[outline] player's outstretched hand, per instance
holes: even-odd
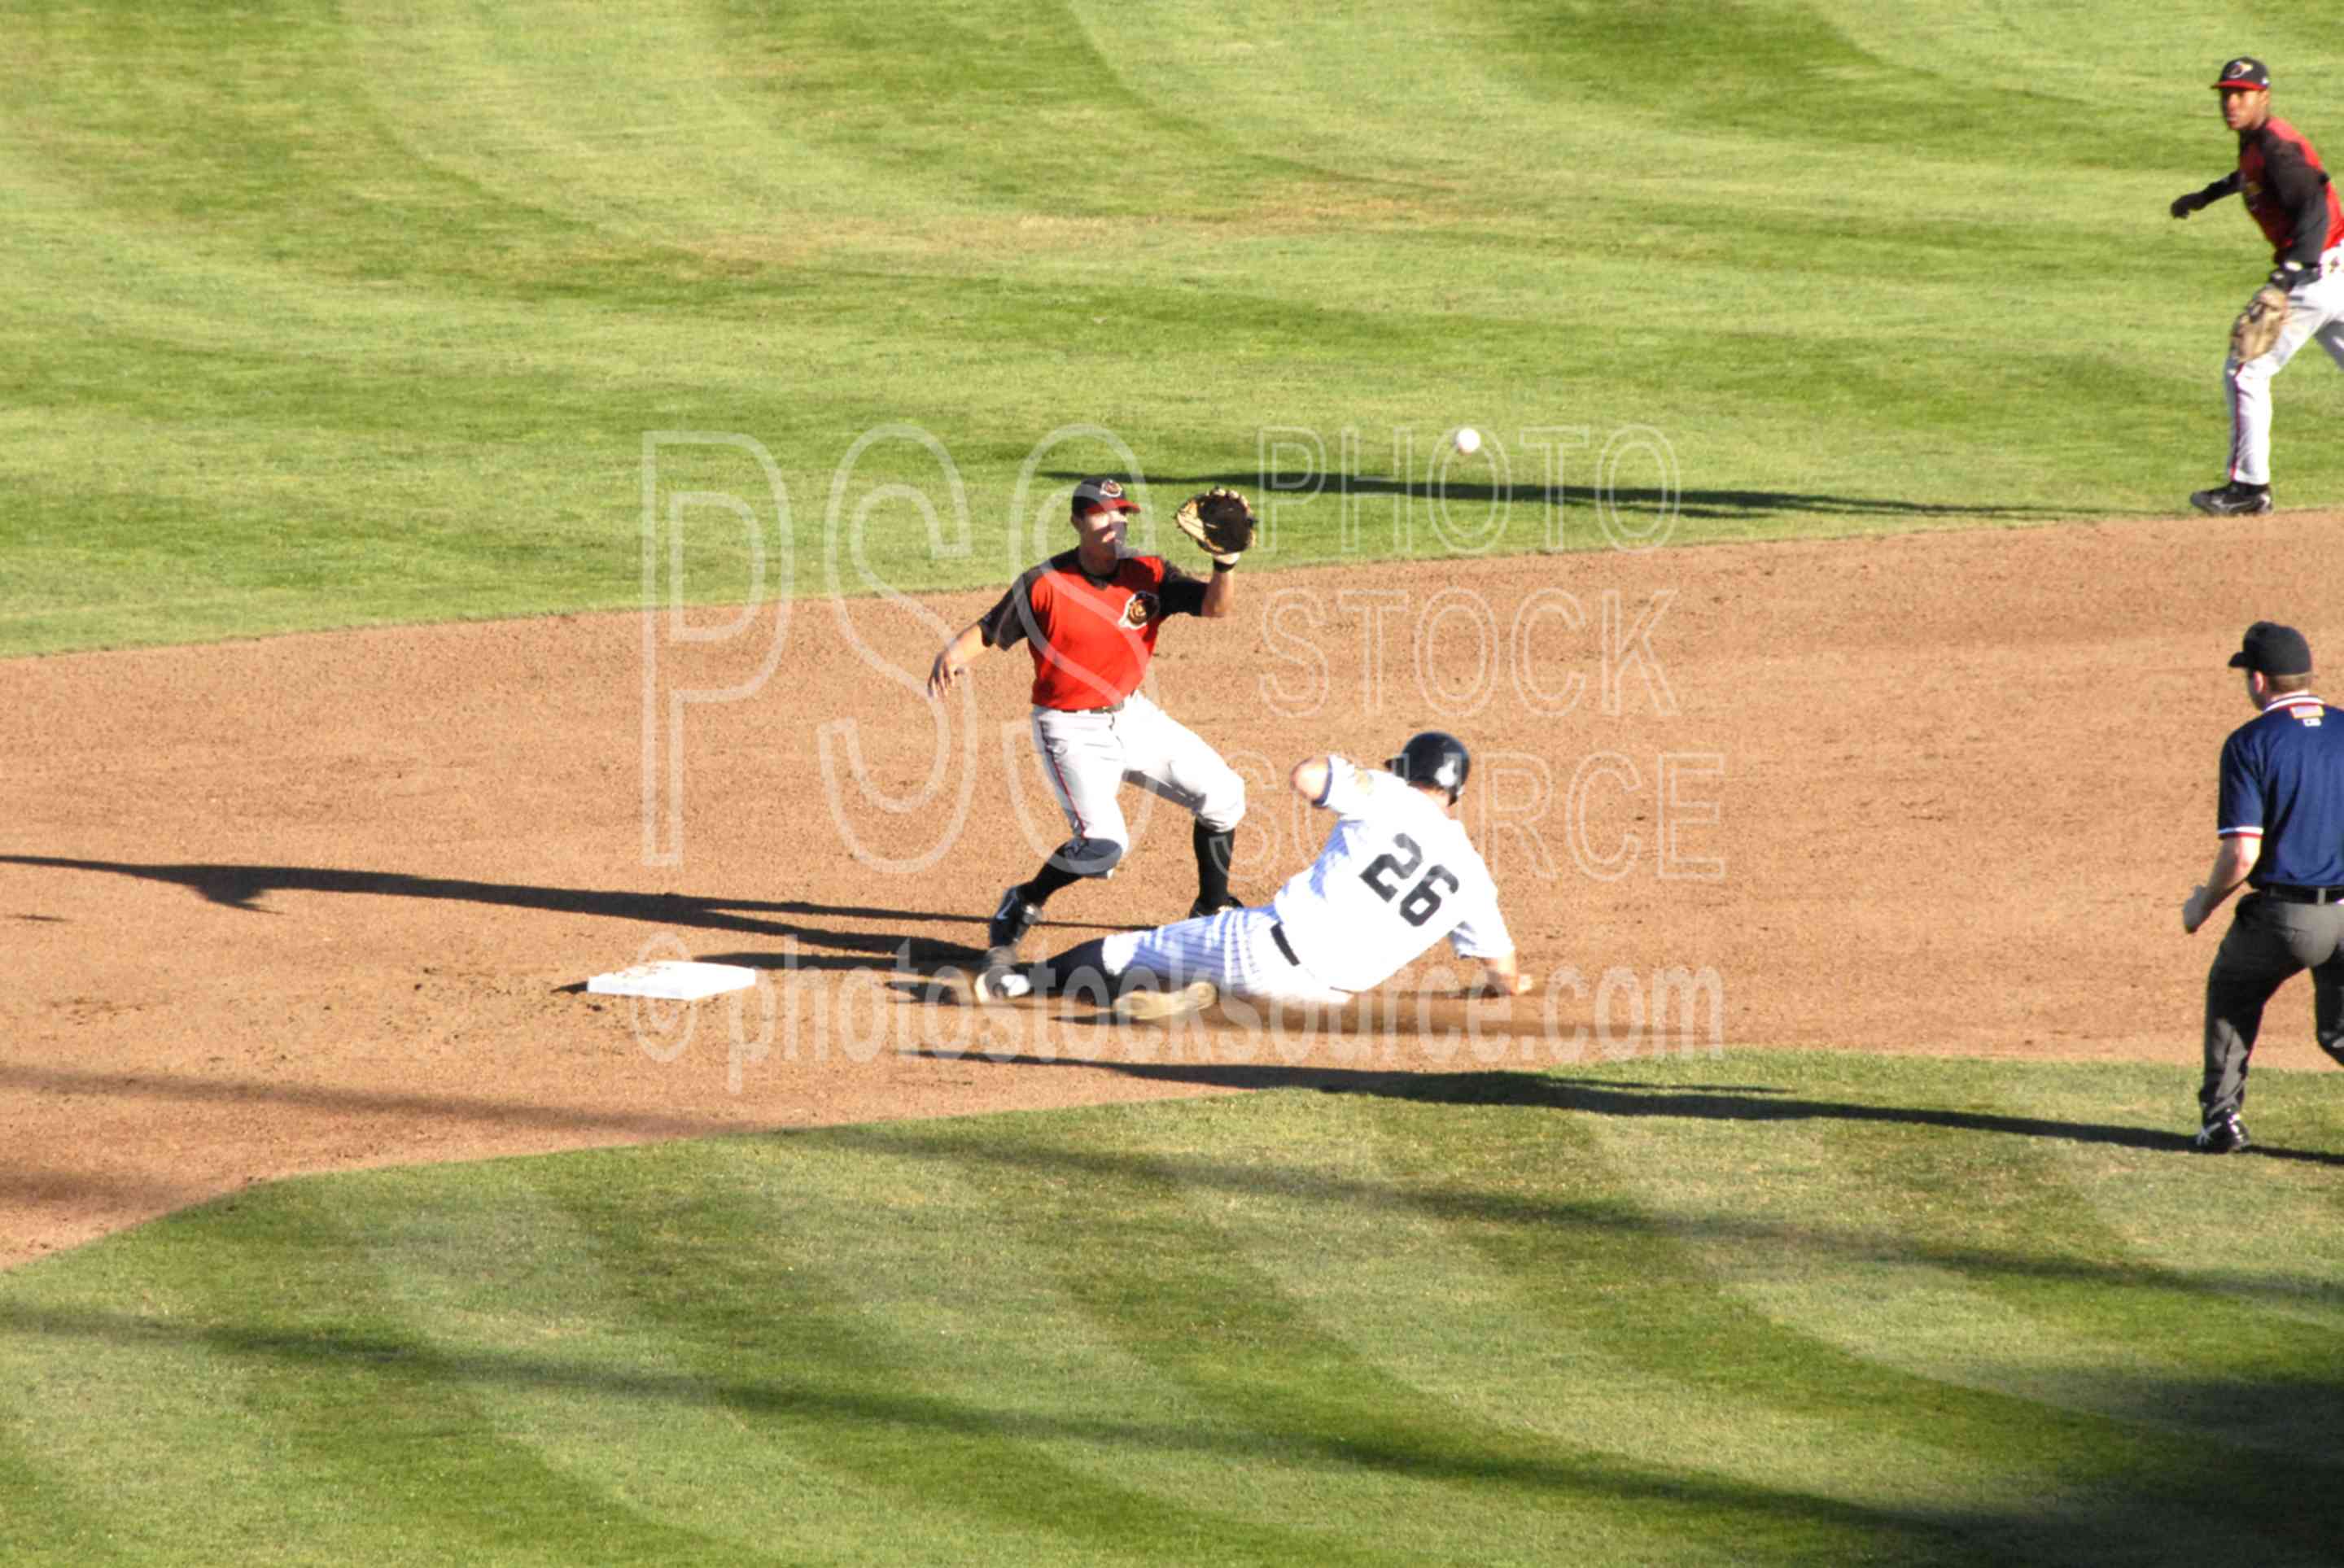
[[[2175,219],[2185,219],[2206,205],[2199,193],[2192,192],[2175,198],[2169,206],[2170,216]]]
[[[926,689],[932,698],[941,697],[951,683],[965,673],[966,663],[954,661],[954,647],[950,645],[940,651],[933,664]]]

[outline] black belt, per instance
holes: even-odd
[[[2255,890],[2268,897],[2285,902],[2319,905],[2344,902],[2344,887],[2319,887],[2272,883],[2263,885]]]
[[[1270,930],[1270,935],[1275,945],[1290,964],[1298,968],[1302,967],[1283,930],[1282,922],[1274,922]]]

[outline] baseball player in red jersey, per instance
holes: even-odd
[[[1026,570],[987,613],[952,637],[934,662],[927,689],[936,697],[963,674],[978,650],[1026,643],[1034,663],[1032,734],[1045,773],[1072,831],[1029,880],[1004,890],[990,920],[985,982],[1015,964],[1017,943],[1052,894],[1080,879],[1108,877],[1126,853],[1130,835],[1116,796],[1127,779],[1192,812],[1198,891],[1190,914],[1202,917],[1236,905],[1228,887],[1233,833],[1245,810],[1244,781],[1210,746],[1138,691],[1165,617],[1185,613],[1217,619],[1228,615],[1237,556],[1216,557],[1210,581],[1191,578],[1159,557],[1130,553],[1123,543],[1127,516],[1138,508],[1116,479],[1096,476],[1076,485],[1071,506],[1077,547]]]
[[[2235,352],[2226,362],[2223,380],[2232,424],[2228,483],[2190,496],[2198,510],[2218,516],[2268,512],[2273,505],[2269,488],[2270,381],[2306,342],[2314,338],[2344,368],[2344,208],[2317,154],[2300,132],[2270,112],[2270,76],[2264,63],[2248,56],[2226,61],[2217,83],[2225,123],[2238,136],[2238,160],[2236,169],[2201,189],[2174,199],[2168,210],[2177,220],[2233,193],[2242,195],[2246,208],[2274,248],[2270,284],[2288,297],[2284,325],[2268,350],[2242,361]]]

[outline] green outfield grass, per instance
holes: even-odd
[[[1502,550],[1600,547],[1596,457],[1622,432],[1657,431],[1672,467],[1631,444],[1611,480],[1622,526],[1682,542],[2161,515],[2217,474],[2220,340],[2262,252],[2234,207],[2174,225],[2164,203],[2222,171],[2230,150],[2203,84],[2225,52],[2252,47],[2279,70],[2281,110],[2344,156],[2344,41],[2319,13],[2231,5],[2170,18],[2117,5],[1420,3],[1345,8],[1188,0],[1146,5],[308,3],[0,5],[0,655],[641,603],[647,432],[737,433],[770,457],[788,497],[787,545],[762,582],[705,510],[691,514],[686,597],[995,584],[1062,537],[1034,518],[1076,471],[1132,467],[1164,504],[1198,483],[1297,480],[1315,434],[1339,495],[1280,506],[1269,562],[1443,553],[1432,491]],[[1132,1072],[1274,1091],[1244,1098],[827,1131],[271,1185],[0,1276],[0,1562],[1720,1563],[2329,1562],[2343,1533],[2344,1079],[2259,1073],[2250,1158],[2184,1156],[2195,1070],[1745,1053],[1413,1080],[1161,1063]],[[2279,383],[2281,504],[2344,499],[2344,381],[2312,361]],[[748,447],[666,446],[651,505],[716,491],[772,504]],[[1436,440],[1460,421],[1491,433],[1512,465],[1439,467]],[[1557,510],[1524,431],[1570,439]]]
[[[1471,0],[1339,8],[1202,0],[1157,4],[619,5],[264,1],[233,7],[15,1],[0,8],[13,59],[0,90],[0,653],[640,603],[645,431],[733,431],[763,444],[787,488],[794,588],[992,583],[1036,552],[1023,520],[1075,471],[1130,466],[1174,493],[1203,479],[1260,483],[1266,427],[1315,431],[1325,455],[1270,454],[1274,477],[1350,480],[1367,490],[1360,549],[1439,554],[1420,504],[1403,528],[1392,493],[1446,484],[1475,531],[1494,492],[1501,549],[1599,545],[1598,461],[1622,431],[1660,431],[1673,467],[1628,444],[1606,475],[1629,528],[1654,528],[1665,496],[1681,540],[2170,513],[2216,473],[2226,436],[2214,383],[2228,317],[2258,276],[2260,246],[2236,205],[2175,225],[2164,203],[2223,170],[2230,151],[2204,85],[2223,54],[2249,42],[2279,69],[2281,106],[2332,148],[2344,144],[2344,42],[2317,14],[2228,6],[2174,18],[2104,0],[2026,11],[1970,0],[1891,16],[1854,0],[1688,5]],[[2344,407],[2344,382],[2310,363],[2280,384],[2279,494],[2291,506],[2344,498],[2344,448],[2318,436]],[[690,554],[689,597],[714,602],[755,592],[743,544],[706,523]],[[1271,558],[1320,560],[1345,548],[1337,498],[1285,507]],[[766,493],[746,454],[669,452],[661,489]],[[1492,432],[1510,461],[1438,469],[1434,446],[1458,422]],[[926,431],[943,451],[884,441],[833,487],[858,437],[890,423]],[[1558,513],[1526,429],[1568,430]],[[933,539],[916,507],[884,485],[914,487],[946,514]]]
[[[884,1126],[298,1181],[246,1193],[0,1278],[0,1553],[12,1562],[1558,1563],[2330,1563],[2343,1532],[2344,1079],[2275,1072],[2258,1078],[2258,1154],[2212,1161],[2180,1152],[2187,1075],[2142,1068],[1743,1053],[1423,1078],[1157,1062],[1127,1071],[1285,1090],[1241,1098]]]

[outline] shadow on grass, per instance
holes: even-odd
[[[1599,1229],[1629,1234],[1707,1240],[1832,1254],[1849,1261],[1917,1261],[1963,1273],[2075,1282],[2109,1289],[2157,1289],[2214,1299],[2256,1298],[2287,1305],[2335,1293],[2335,1282],[2305,1275],[2253,1271],[2208,1264],[2185,1272],[2141,1261],[2113,1261],[1955,1244],[1900,1230],[1827,1231],[1719,1211],[1698,1216],[1657,1217],[1627,1200],[1601,1193],[1554,1198],[1454,1185],[1366,1181],[1282,1166],[1274,1176],[1277,1190],[1308,1201],[1342,1207],[1404,1211],[1450,1221],[1552,1229]],[[878,1154],[988,1164],[1058,1181],[1128,1180],[1136,1171],[1178,1185],[1242,1196],[1258,1193],[1268,1178],[1258,1166],[1190,1156],[1157,1155],[1142,1161],[1031,1140],[974,1144],[948,1127],[925,1122],[785,1130],[775,1136],[816,1138]],[[1408,1093],[1398,1082],[1385,1089],[1310,1081],[1315,1075],[1298,1070],[1289,1087],[1450,1104],[1544,1107],[1620,1114],[1599,1101],[1567,1101],[1479,1085],[1470,1094]],[[972,1058],[966,1060],[1036,1065],[1099,1066],[1081,1060]],[[1478,1074],[1459,1076],[1499,1080],[1516,1075]],[[1423,1080],[1431,1075],[1388,1074],[1389,1078]]]
[[[847,1366],[834,1386],[817,1371],[773,1377],[710,1375],[619,1366],[533,1351],[451,1347],[333,1322],[264,1328],[86,1307],[60,1308],[0,1302],[0,1333],[154,1352],[196,1350],[227,1360],[453,1388],[498,1387],[731,1412],[758,1430],[805,1422],[857,1432],[923,1432],[940,1441],[980,1443],[1005,1482],[1029,1462],[1056,1465],[1032,1446],[1073,1443],[1093,1452],[1191,1455],[1206,1462],[1511,1489],[1566,1510],[1574,1497],[1648,1506],[1661,1528],[1674,1513],[1695,1538],[1718,1531],[1717,1513],[1743,1517],[1762,1540],[1796,1524],[1851,1533],[1909,1563],[2005,1563],[2023,1541],[2029,1561],[2133,1561],[2183,1517],[2204,1516],[2260,1562],[2276,1544],[2319,1543],[2344,1515],[2335,1500],[2334,1467],[2315,1458],[2236,1451],[2190,1431],[2172,1434],[2158,1464],[2137,1466],[2082,1507],[2053,1498],[2001,1511],[1867,1503],[1744,1478],[1692,1462],[1663,1465],[1459,1415],[1414,1427],[1394,1413],[1335,1410],[1318,1401],[1255,1407],[1245,1420],[1168,1421],[1037,1409],[1029,1398],[1007,1409],[918,1389],[873,1386],[869,1367]],[[2096,1430],[2117,1425],[2108,1417],[2046,1411],[2046,1418]],[[2191,1384],[2192,1403],[2223,1400],[2249,1389]]]
[[[1600,502],[1614,513],[1731,520],[1774,514],[1920,519],[2064,520],[2081,515],[2076,508],[2002,504],[1982,500],[1963,504],[1930,503],[1887,498],[1745,489],[1699,489],[1475,482],[1449,477],[1406,480],[1354,474],[1265,474],[1258,471],[1114,476],[1127,482],[1182,489],[1216,486],[1239,487],[1259,507],[1266,501],[1304,501],[1321,495],[1396,497],[1470,505],[1512,504],[1592,508]],[[1089,475],[1070,471],[1046,471],[1046,477],[1072,482]],[[1469,536],[1476,531],[1469,522],[1462,529]]]
[[[2195,1155],[2189,1132],[1994,1113],[1807,1099],[1780,1090],[1717,1086],[1680,1086],[1501,1071],[1437,1073],[1251,1062],[1126,1061],[1061,1055],[1003,1057],[970,1052],[966,1059],[1000,1064],[1078,1068],[1157,1081],[1238,1090],[1301,1089],[1455,1104],[1530,1105],[1608,1116],[1682,1118],[1755,1122],[1821,1120],[1923,1126]],[[2344,1168],[2344,1153],[2287,1149],[2258,1143],[2236,1159],[2265,1158]]]
[[[777,951],[727,955],[719,960],[763,967],[827,970],[878,970],[922,973],[950,965],[965,969],[982,962],[985,948],[938,938],[843,930],[767,915],[984,926],[988,914],[702,897],[692,895],[533,886],[334,869],[209,863],[147,864],[14,854],[0,856],[0,865],[106,873],[187,888],[212,903],[252,913],[268,914],[257,901],[270,892],[282,890],[453,901],[492,907],[595,916],[659,927],[713,930],[791,940],[830,951],[813,953]]]

